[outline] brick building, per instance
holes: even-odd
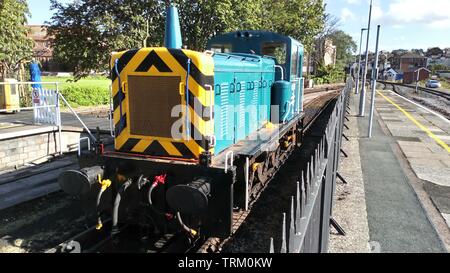
[[[48,37],[46,27],[43,25],[27,25],[28,29],[28,37],[32,39],[34,43],[33,52],[33,57],[40,62],[42,66],[41,70],[49,72],[65,72],[69,71],[65,66],[61,64],[56,62],[53,58],[53,50],[51,42],[51,37]]]
[[[426,57],[416,53],[407,53],[400,56],[395,57],[392,59],[391,66],[398,72],[402,73],[409,72],[413,72],[418,69],[422,67],[427,67],[427,59]]]

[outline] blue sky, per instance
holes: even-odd
[[[381,24],[380,49],[384,50],[421,48],[426,50],[427,48],[435,46],[444,47],[450,47],[450,0],[374,0],[372,16],[373,16],[369,46],[372,51],[375,51],[376,29],[377,24]],[[367,27],[370,0],[324,0],[327,4],[327,12],[332,14],[341,19],[340,28],[351,35],[358,44],[360,39],[360,30]],[[363,46],[366,40],[363,39]]]
[[[380,49],[384,50],[421,48],[426,49],[433,46],[446,47],[450,47],[450,0],[434,0],[430,1],[416,0],[374,0],[373,17],[370,47],[374,52],[376,33],[376,25],[381,24]],[[360,29],[367,26],[369,4],[370,0],[324,0],[327,4],[327,11],[340,19],[340,28],[354,37],[355,41],[359,44],[360,34]],[[45,21],[50,19],[52,13],[49,9],[50,5],[50,0],[28,0],[30,10],[32,14],[28,24],[41,24]],[[69,2],[72,0],[60,0],[60,2]]]

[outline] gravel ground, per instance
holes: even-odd
[[[365,253],[370,252],[369,243],[369,232],[366,207],[364,184],[359,151],[359,132],[357,124],[357,110],[352,106],[348,117],[350,121],[346,122],[350,130],[344,130],[345,135],[348,137],[350,141],[343,139],[342,148],[349,156],[348,158],[341,156],[339,172],[346,180],[349,183],[345,185],[338,180],[335,195],[335,201],[333,209],[333,217],[343,228],[346,232],[346,236],[340,236],[333,228],[331,231],[329,253]],[[353,106],[355,96],[352,96],[350,105]]]
[[[65,193],[58,192],[0,211],[0,253],[6,253],[43,252],[47,249],[53,247],[66,240],[85,229],[84,215],[79,207],[79,203],[75,201]]]

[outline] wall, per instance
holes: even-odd
[[[417,79],[417,72],[405,72],[403,78],[403,82],[404,84],[408,84],[415,83]],[[425,70],[421,70],[419,74],[419,81],[425,80],[429,78],[430,77],[430,73],[429,72]]]
[[[28,163],[41,163],[46,161],[54,155],[58,153],[58,132],[47,132],[34,135],[21,136],[13,138],[0,140],[0,170],[9,169],[21,166]],[[78,132],[63,132],[61,137],[63,152],[72,152],[77,150],[78,141],[81,134]]]
[[[411,72],[416,70],[419,68],[428,66],[427,65],[427,59],[425,58],[403,58],[405,59],[401,59],[400,70],[403,72]]]

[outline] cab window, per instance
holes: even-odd
[[[217,44],[213,44],[211,47],[211,51],[218,53],[228,53],[232,52],[232,47],[231,45]]]
[[[284,65],[286,62],[286,45],[285,43],[277,42],[274,43],[272,42],[268,43],[264,43],[262,49],[262,54],[265,55],[271,56],[275,58],[278,65]]]

